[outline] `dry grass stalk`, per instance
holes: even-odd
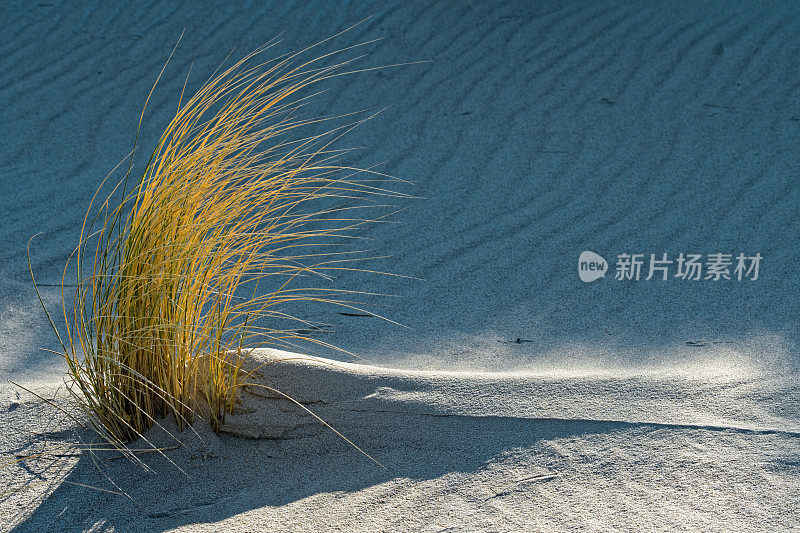
[[[62,349],[77,396],[106,437],[121,444],[138,437],[159,418],[171,413],[182,428],[201,404],[208,411],[213,427],[218,429],[237,401],[237,393],[248,378],[241,365],[250,348],[306,337],[289,328],[261,326],[293,319],[281,309],[287,304],[301,300],[336,304],[358,309],[347,292],[328,289],[295,287],[297,278],[347,268],[355,258],[314,247],[335,245],[354,228],[382,218],[360,216],[362,208],[378,205],[379,198],[405,196],[374,185],[374,179],[389,179],[378,172],[358,170],[336,164],[345,151],[333,149],[330,144],[361,120],[319,134],[295,135],[326,119],[299,117],[310,88],[327,79],[344,74],[353,59],[325,65],[338,52],[302,61],[309,49],[260,63],[267,44],[211,78],[195,95],[180,105],[138,180],[129,179],[132,166],[99,207],[100,189],[89,207],[74,257],[78,271],[77,287],[70,297],[62,285],[63,317],[67,327]]]

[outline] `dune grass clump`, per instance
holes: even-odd
[[[138,437],[161,417],[171,414],[183,428],[201,408],[217,430],[237,402],[237,393],[248,378],[241,366],[250,348],[302,339],[323,343],[284,325],[292,318],[283,308],[295,301],[314,301],[357,308],[350,291],[295,286],[299,277],[322,276],[335,269],[350,269],[353,251],[332,252],[330,246],[342,246],[349,230],[382,218],[364,216],[363,210],[378,206],[379,197],[403,196],[375,185],[387,176],[336,164],[346,151],[333,149],[330,144],[362,120],[358,119],[316,135],[307,131],[330,119],[302,118],[303,106],[319,82],[344,73],[353,59],[322,65],[336,53],[302,61],[307,50],[262,62],[266,45],[209,79],[193,97],[181,102],[138,179],[131,178],[133,152],[125,175],[100,204],[100,189],[87,212],[74,260],[77,264],[77,286],[72,294],[61,284],[66,337],[59,336],[74,392],[99,429],[111,440],[122,444]]]

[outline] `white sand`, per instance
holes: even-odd
[[[374,17],[336,43],[342,46],[379,37],[363,67],[426,59],[429,63],[339,79],[310,106],[314,115],[393,106],[352,133],[342,145],[364,147],[353,160],[419,183],[407,191],[423,197],[393,218],[402,223],[364,230],[375,253],[395,256],[374,266],[426,280],[341,275],[336,284],[400,295],[378,310],[413,329],[338,314],[337,309],[297,308],[295,312],[333,327],[322,339],[357,353],[372,367],[281,363],[262,379],[301,400],[390,469],[385,472],[286,401],[246,398],[248,412],[229,419],[229,429],[272,437],[254,440],[198,430],[205,444],[185,432],[186,447],[148,458],[155,475],[110,454],[31,460],[0,470],[0,486],[26,487],[0,502],[0,528],[23,531],[122,530],[473,530],[629,529],[782,530],[800,527],[800,360],[799,341],[800,129],[800,9],[794,3],[636,3],[472,2],[350,4],[285,2],[270,6],[183,6],[144,2],[122,8],[111,4],[7,3],[0,7],[0,97],[0,428],[0,460],[34,452],[45,443],[73,443],[86,436],[50,406],[5,383],[10,378],[47,396],[55,391],[64,370],[57,358],[39,349],[58,346],[29,284],[24,246],[33,233],[32,263],[41,283],[56,283],[77,236],[87,202],[106,173],[128,152],[144,98],[180,32],[187,32],[153,100],[143,128],[143,147],[149,149],[174,111],[186,71],[194,59],[190,93],[236,45],[236,57],[283,31],[282,52],[307,45],[373,13]],[[620,253],[761,253],[765,258],[756,282],[581,282],[575,272],[579,252],[593,249],[611,261]],[[49,286],[42,294],[53,307],[61,295]],[[132,499],[82,486],[125,491]]]

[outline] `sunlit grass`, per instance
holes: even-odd
[[[237,402],[237,394],[248,377],[241,367],[250,349],[270,344],[278,346],[305,337],[285,324],[293,319],[283,308],[296,301],[311,301],[357,308],[352,291],[296,286],[300,277],[327,276],[361,257],[347,249],[332,253],[330,246],[342,246],[352,229],[381,219],[380,213],[367,217],[364,210],[381,206],[381,198],[404,196],[375,185],[388,177],[373,171],[356,170],[338,163],[345,151],[332,148],[331,143],[366,118],[358,118],[321,133],[307,133],[326,119],[302,117],[303,106],[319,82],[345,74],[352,60],[333,61],[342,50],[305,61],[307,50],[264,61],[265,46],[211,77],[191,99],[181,95],[178,111],[165,130],[138,180],[131,177],[133,151],[126,175],[107,194],[98,191],[88,208],[73,261],[77,263],[77,285],[74,292],[62,285],[63,316],[67,335],[59,335],[74,392],[100,431],[113,442],[126,443],[138,437],[159,418],[171,414],[182,428],[202,411],[217,430]]]

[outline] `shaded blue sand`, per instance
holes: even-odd
[[[342,274],[334,285],[397,294],[375,310],[413,329],[340,314],[337,308],[293,308],[296,315],[332,326],[321,338],[376,362],[415,366],[498,368],[574,362],[583,358],[622,366],[710,356],[727,347],[753,362],[781,370],[798,360],[798,265],[800,140],[799,8],[790,2],[758,6],[720,2],[655,7],[650,3],[575,3],[563,8],[554,2],[351,3],[269,4],[259,7],[94,5],[67,10],[43,4],[23,9],[21,4],[5,4],[5,36],[0,43],[0,96],[5,103],[0,128],[0,289],[0,372],[13,375],[45,367],[52,358],[35,347],[54,348],[55,342],[28,282],[25,246],[32,233],[43,232],[33,245],[33,267],[42,283],[55,283],[78,234],[86,205],[103,177],[130,149],[142,104],[167,55],[185,27],[184,38],[151,101],[141,135],[143,154],[148,152],[173,113],[189,64],[194,61],[187,92],[195,91],[234,45],[234,59],[283,31],[279,52],[307,45],[368,16],[372,17],[325,49],[385,37],[369,47],[364,67],[423,60],[427,63],[334,79],[327,92],[308,104],[312,116],[392,106],[348,135],[339,146],[361,148],[349,161],[418,182],[403,190],[425,198],[403,204],[408,208],[392,218],[400,223],[366,229],[370,249],[395,256],[373,266],[426,281]],[[577,256],[583,250],[593,250],[612,262],[619,253],[741,253],[764,256],[758,281],[616,281],[610,277],[585,285],[577,277]],[[43,289],[50,304],[58,299],[56,288]]]

